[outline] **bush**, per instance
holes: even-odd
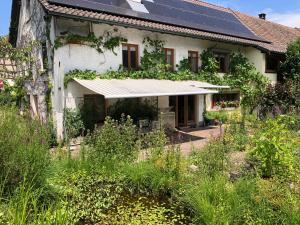
[[[249,142],[249,138],[248,134],[246,130],[242,125],[241,123],[232,123],[227,127],[225,129],[224,135],[223,139],[224,147],[226,147],[232,151],[245,151],[246,149],[246,147]]]
[[[22,182],[26,180],[33,186],[41,186],[44,181],[44,174],[50,163],[49,152],[49,138],[48,129],[40,124],[39,122],[18,116],[16,110],[1,107],[0,112],[0,180],[5,182],[5,187],[14,189]]]
[[[297,144],[299,148],[299,138],[292,132],[288,128],[283,119],[284,117],[278,117],[274,119],[267,119],[256,132],[252,139],[253,149],[250,154],[257,163],[257,168],[261,176],[266,178],[270,178],[276,176],[287,178],[291,178],[295,173],[294,156],[296,152]]]
[[[68,139],[75,138],[83,134],[84,130],[84,124],[82,118],[80,110],[66,109],[64,111],[64,123],[66,131],[66,135]]]
[[[88,153],[89,155],[88,159],[94,162],[97,161],[101,162],[107,160],[124,162],[127,161],[131,161],[137,158],[138,147],[137,144],[137,136],[136,127],[130,117],[123,117],[118,121],[107,117],[105,122],[102,128],[94,132],[89,138],[89,142],[91,146]]]
[[[228,119],[228,113],[226,111],[222,110],[220,111],[207,111],[204,113],[204,117],[205,121],[210,121],[217,120],[219,122],[226,123]]]
[[[215,139],[208,143],[208,145],[202,150],[197,152],[193,152],[193,153],[191,157],[191,163],[199,167],[199,171],[206,176],[210,177],[215,176],[219,174],[223,174],[227,171],[229,164],[229,160],[228,155],[229,149],[227,148],[226,147],[221,139]]]
[[[300,97],[299,92],[297,95],[296,93],[296,89],[299,90],[300,84],[300,82],[293,81],[289,81],[282,84],[278,83],[274,85],[269,85],[263,95],[261,99],[261,101],[259,105],[259,111],[261,116],[265,117],[269,114],[273,116],[277,116],[283,114],[289,113],[294,111],[300,107],[299,101]]]
[[[213,225],[218,224],[294,224],[299,224],[300,219],[299,214],[299,199],[296,194],[293,194],[287,186],[275,180],[261,180],[256,178],[248,177],[239,180],[234,183],[230,182],[223,176],[212,177],[199,179],[199,182],[190,186],[185,187],[185,201],[189,203],[191,207],[194,211],[196,216],[196,224],[209,224]]]
[[[256,68],[243,54],[239,52],[240,53],[233,53],[230,60],[229,71],[224,77],[224,78],[232,88],[237,88],[240,90],[242,97],[241,106],[248,108],[251,114],[259,103],[260,99],[264,92],[269,81],[263,74],[257,72]]]
[[[289,44],[285,56],[286,59],[285,60],[281,66],[281,71],[286,79],[296,79],[300,80],[300,38],[297,39]]]
[[[123,116],[121,115],[129,116],[131,117],[134,122],[134,123],[138,123],[139,120],[144,119],[155,120],[157,117],[157,106],[155,106],[148,101],[146,100],[142,102],[136,99],[126,99],[122,100],[119,100],[113,105],[108,109],[110,117],[116,120],[118,120]]]

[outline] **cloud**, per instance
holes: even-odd
[[[265,9],[264,12],[267,13],[267,19],[274,22],[282,24],[287,26],[294,27],[299,27],[300,29],[300,11],[291,11],[280,13],[273,11],[275,10],[269,9]]]

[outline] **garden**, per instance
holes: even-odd
[[[85,132],[79,155],[72,156],[66,147],[70,140],[59,143],[53,151],[53,127],[50,122],[42,125],[39,121],[32,119],[25,109],[20,116],[18,102],[22,98],[7,89],[0,94],[0,224],[17,225],[29,225],[51,224],[60,225],[77,224],[121,225],[158,224],[164,225],[197,224],[300,224],[300,127],[299,64],[295,65],[300,46],[300,41],[291,44],[282,67],[286,77],[286,83],[271,87],[246,59],[237,53],[232,55],[230,73],[226,75],[232,87],[240,89],[242,95],[241,112],[235,111],[229,116],[222,111],[218,113],[206,113],[207,120],[222,120],[224,132],[220,137],[213,139],[202,149],[193,149],[193,153],[187,157],[182,156],[180,147],[169,140],[163,129],[140,135],[132,118],[128,115],[122,115],[119,119],[107,117],[103,126],[93,131],[86,131],[79,115],[69,119],[70,124],[79,124],[75,128],[71,126],[66,131],[75,136]]]

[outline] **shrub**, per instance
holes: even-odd
[[[108,109],[110,117],[116,120],[118,120],[123,116],[121,115],[129,116],[133,119],[134,123],[138,123],[139,120],[144,119],[155,120],[157,117],[157,106],[155,106],[148,101],[146,100],[142,102],[137,100],[138,99],[126,99],[122,100],[119,100],[113,105]]]
[[[118,161],[122,162],[129,161],[136,159],[138,150],[137,141],[137,136],[136,127],[130,117],[123,117],[118,121],[107,117],[103,127],[93,133],[89,140],[91,146],[88,153],[89,155],[89,160],[94,161],[103,161],[107,160]]]
[[[300,220],[299,213],[299,199],[296,194],[293,194],[287,186],[275,180],[265,180],[249,177],[239,180],[234,183],[230,182],[223,176],[215,176],[217,177],[201,178],[197,184],[189,185],[186,188],[185,197],[185,201],[189,203],[196,216],[196,224],[209,224],[213,225],[218,224],[265,224],[269,225],[276,224],[298,224]]]
[[[246,130],[242,125],[241,123],[232,123],[227,127],[225,129],[223,140],[224,146],[232,151],[245,151],[246,149],[247,144],[249,143],[249,139],[248,134]]]
[[[272,116],[276,116],[294,111],[300,107],[299,100],[300,97],[299,92],[297,95],[295,90],[299,88],[300,87],[300,83],[295,81],[289,81],[282,84],[278,83],[274,85],[269,85],[263,95],[261,101],[259,105],[260,110],[260,115],[265,117],[266,115],[271,114]]]
[[[253,149],[250,154],[257,163],[257,168],[261,176],[268,178],[272,177],[277,176],[288,178],[292,177],[295,171],[295,168],[293,164],[295,151],[297,147],[299,140],[288,128],[281,117],[278,117],[274,119],[268,119],[261,125],[260,130],[257,131],[252,139]]]
[[[226,147],[221,139],[215,139],[208,143],[208,145],[202,150],[197,152],[193,152],[192,156],[191,157],[191,163],[199,167],[199,171],[206,176],[210,177],[225,173],[227,170],[229,165],[229,161],[228,156],[229,149],[227,148]]]
[[[233,53],[230,60],[229,71],[224,77],[224,78],[232,88],[237,88],[241,91],[242,97],[241,105],[246,108],[251,112],[256,108],[259,103],[259,101],[264,92],[269,81],[264,75],[258,72],[253,64],[249,62],[249,60],[241,53]]]
[[[282,64],[281,66],[281,70],[283,74],[286,79],[300,79],[300,38],[297,39],[289,44],[285,56],[286,59],[285,60]]]
[[[180,182],[180,177],[182,170],[182,164],[181,157],[180,148],[172,146],[168,148],[158,157],[153,158],[136,164],[130,164],[125,166],[123,172],[125,175],[128,183],[130,187],[132,187],[135,193],[149,194],[157,196],[171,196],[172,192],[178,189]]]
[[[33,186],[39,186],[43,184],[44,180],[44,173],[48,167],[50,162],[49,155],[49,138],[48,129],[40,124],[39,122],[18,116],[16,110],[1,107],[0,112],[0,180],[5,181],[5,188],[16,188],[25,178]]]
[[[69,139],[77,137],[84,133],[84,125],[82,119],[81,112],[78,110],[69,109],[65,109],[64,112],[64,123],[66,131],[67,138]]]
[[[222,110],[220,111],[207,111],[204,113],[204,117],[206,121],[209,121],[216,120],[223,123],[226,123],[228,119],[228,113],[226,111]]]

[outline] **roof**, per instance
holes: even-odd
[[[79,9],[88,10],[96,12],[108,13],[114,15],[124,16],[137,19],[165,24],[178,26],[193,29],[243,38],[249,40],[264,41],[263,39],[257,36],[251,31],[238,19],[230,12],[203,5],[181,0],[154,0],[156,1],[143,0],[141,4],[134,0],[55,0],[47,0],[51,4],[69,7],[75,7]]]
[[[183,81],[158,80],[150,79],[141,79],[133,80],[135,79],[115,80],[116,79],[110,80],[101,79],[91,80],[86,80],[74,79],[75,82],[95,93],[102,95],[107,99],[126,98],[148,97],[165,96],[191,95],[200,95],[218,93],[217,91],[200,88],[189,85]]]
[[[195,81],[189,80],[191,81],[181,81],[188,85],[199,88],[215,89],[228,89],[231,87],[229,86],[215,85],[205,82],[199,81]]]
[[[121,14],[123,13],[116,14],[108,10],[104,10],[100,7],[102,11],[99,11],[99,8],[89,9],[83,7],[79,7],[82,2],[88,3],[93,2],[99,3],[99,1],[93,0],[38,0],[49,14],[61,16],[69,18],[88,20],[91,21],[136,28],[146,30],[166,33],[184,36],[209,40],[226,42],[240,44],[240,45],[257,47],[264,51],[269,51],[279,53],[285,53],[287,46],[287,44],[298,36],[300,36],[300,29],[295,29],[260,19],[226,8],[201,1],[195,0],[168,0],[171,2],[186,2],[203,7],[206,9],[212,9],[221,13],[215,17],[222,17],[221,12],[233,15],[236,18],[249,30],[254,34],[256,38],[247,38],[242,35],[238,36],[234,34],[225,33],[218,29],[214,32],[209,29],[201,29],[194,26],[189,26],[179,25],[179,23],[173,23],[162,22],[159,20],[153,20],[137,16],[128,15],[127,13]],[[15,29],[11,29],[10,34],[10,41],[13,41],[11,37],[14,37],[13,33],[17,33]],[[18,0],[13,0],[13,10],[18,7]],[[101,0],[101,2],[119,2],[121,0]],[[18,18],[15,17],[11,22],[12,25],[17,22]],[[141,0],[145,2],[151,2],[151,0]],[[65,2],[65,4],[59,4],[56,2]],[[206,14],[206,10],[205,12],[201,14]]]
[[[231,11],[246,25],[257,35],[272,43],[259,43],[259,46],[272,52],[282,53],[286,52],[288,44],[295,39],[300,36],[300,28],[293,28],[279,24],[266,20],[247,15],[236,11]]]
[[[259,42],[264,42],[262,39],[261,41],[248,39],[242,37],[238,37],[230,35],[197,29],[193,29],[193,28],[152,21],[145,19],[135,18],[124,15],[117,15],[110,13],[84,9],[75,6],[56,4],[52,3],[47,0],[39,0],[49,14],[54,15],[58,15],[71,18],[83,19],[97,22],[101,22],[114,25],[121,25],[121,26],[137,28],[152,31],[162,32],[167,33],[185,36],[204,39],[220,41],[224,42],[237,43],[242,45],[253,46],[257,46]],[[194,1],[190,0],[189,1],[194,3]]]

